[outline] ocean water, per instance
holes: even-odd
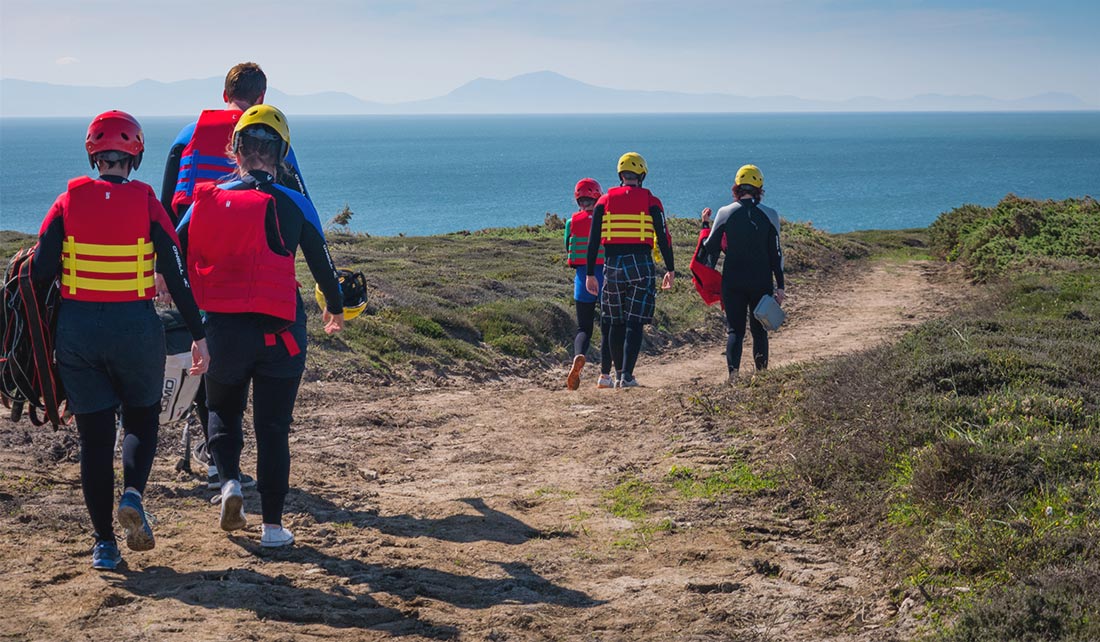
[[[615,163],[621,152],[636,151],[646,157],[651,170],[646,183],[672,215],[697,216],[702,207],[716,208],[730,201],[730,183],[739,165],[752,162],[760,167],[767,183],[765,201],[789,220],[807,220],[828,231],[926,226],[942,212],[965,203],[992,205],[1009,193],[1032,198],[1100,197],[1100,112],[1079,113],[769,114],[585,116],[435,116],[291,117],[292,141],[309,189],[324,222],[347,205],[354,211],[351,228],[375,235],[413,235],[541,223],[547,211],[563,215],[575,212],[571,189],[578,179],[592,175],[606,188],[616,184]],[[89,172],[82,145],[87,119],[0,119],[0,228],[33,233],[68,178]],[[143,122],[148,143],[144,163],[133,178],[150,183],[160,193],[164,160],[173,138],[189,118],[147,118]]]

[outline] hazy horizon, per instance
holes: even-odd
[[[548,71],[539,71],[504,80],[477,78],[443,95],[424,100],[395,103],[370,102],[337,90],[305,95],[288,95],[275,85],[269,85],[266,101],[297,115],[527,114],[702,113],[832,113],[1061,111],[1094,111],[1099,108],[1071,94],[1051,93],[1010,100],[977,95],[959,96],[929,94],[893,101],[875,97],[862,97],[841,101],[822,101],[789,96],[750,97],[716,93],[702,94],[661,91],[632,91],[591,85]],[[146,80],[119,87],[60,85],[0,77],[0,116],[83,116],[118,107],[143,116],[191,115],[202,109],[221,108],[222,78],[209,78],[168,83]]]
[[[719,95],[741,97],[750,99],[789,98],[811,102],[838,104],[861,99],[870,99],[897,102],[928,96],[939,96],[953,98],[986,98],[998,101],[1013,101],[1049,94],[1062,94],[1081,99],[1087,105],[1086,110],[1100,110],[1100,102],[1094,103],[1085,100],[1079,93],[1067,91],[1023,92],[1012,95],[989,95],[972,92],[954,94],[938,92],[928,92],[896,97],[889,97],[866,94],[827,99],[818,96],[738,93],[702,91],[680,91],[658,88],[642,90],[633,90],[608,84],[589,83],[577,80],[591,86],[609,90],[666,93],[673,93],[691,96]],[[508,77],[500,78],[482,76],[472,77],[440,94],[402,101],[381,101],[368,96],[361,96],[337,87],[330,87],[314,92],[296,93],[285,91],[274,82],[269,87],[291,97],[302,97],[328,93],[346,94],[364,102],[390,106],[398,106],[443,97],[476,81],[507,82],[519,78],[546,73],[553,74],[576,80],[553,70],[532,70]],[[43,83],[59,87],[117,89],[129,88],[142,83],[151,82],[167,85],[177,83],[214,81],[220,84],[223,80],[223,75],[180,79],[167,81],[150,78],[143,78],[119,84],[63,83],[49,82],[27,78],[0,76],[0,80],[11,80],[36,83]],[[184,115],[191,112],[184,111],[174,115]]]
[[[769,4],[739,0],[699,0],[672,5],[651,0],[582,2],[566,0],[551,5],[485,0],[448,4],[427,0],[306,3],[272,0],[248,14],[247,24],[210,20],[224,11],[225,4],[196,0],[184,6],[162,0],[134,3],[106,0],[92,4],[78,0],[5,0],[0,6],[0,77],[72,86],[123,87],[144,79],[166,82],[222,77],[232,64],[247,59],[261,63],[274,86],[294,96],[336,90],[370,102],[395,103],[432,99],[477,78],[505,79],[544,68],[591,85],[615,89],[765,97],[794,96],[809,100],[840,101],[869,95],[890,101],[928,94],[956,96],[980,95],[1009,100],[1051,92],[1074,94],[1089,105],[1100,105],[1100,40],[1100,3],[1054,0],[1038,5],[1020,0],[780,0]],[[738,40],[751,40],[751,47],[730,46]]]

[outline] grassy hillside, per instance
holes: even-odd
[[[933,251],[964,264],[970,273],[986,282],[985,300],[911,333],[898,344],[764,377],[754,389],[732,391],[724,406],[734,415],[745,405],[787,426],[786,454],[772,462],[799,503],[805,500],[830,536],[883,541],[900,584],[898,602],[906,595],[928,604],[929,637],[940,640],[1100,640],[1100,387],[1100,266],[1097,262],[1097,204],[1091,199],[1039,203],[1010,197],[994,208],[963,207],[943,215],[932,227]]]
[[[572,293],[573,270],[565,264],[561,221],[551,215],[544,225],[418,237],[376,237],[330,231],[327,238],[336,264],[365,272],[369,290],[368,313],[347,324],[345,331],[331,338],[322,332],[318,314],[312,314],[309,323],[311,345],[308,377],[375,381],[460,374],[473,377],[493,377],[567,361],[575,327]],[[659,292],[655,324],[647,328],[646,349],[651,351],[692,341],[702,332],[720,332],[721,318],[702,304],[691,285],[686,268],[698,238],[697,220],[670,219],[679,278],[672,292]],[[830,235],[803,223],[785,223],[784,234],[787,269],[793,283],[849,259],[864,258],[885,244],[900,243],[893,233],[867,240],[847,235]],[[0,255],[6,258],[20,247],[33,243],[32,236],[0,231]],[[299,262],[298,272],[311,312],[313,280],[303,260]]]
[[[572,292],[573,270],[565,264],[561,230],[553,219],[543,226],[493,229],[427,237],[371,237],[330,233],[330,244],[337,264],[364,271],[371,292],[368,317],[350,324],[347,331],[333,338],[324,336],[315,320],[311,320],[311,335],[319,347],[310,362],[319,377],[399,377],[412,372],[432,375],[461,373],[475,376],[487,369],[489,376],[565,361],[575,331]],[[720,319],[703,306],[687,278],[687,265],[697,241],[698,223],[687,219],[671,219],[679,278],[672,292],[659,292],[655,324],[647,330],[647,349],[657,349],[693,340],[701,332],[720,329]],[[794,282],[811,272],[828,268],[846,259],[869,256],[873,245],[854,239],[826,234],[805,224],[788,224],[784,229],[788,268]],[[307,288],[313,286],[306,269],[298,270]]]

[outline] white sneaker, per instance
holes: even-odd
[[[295,539],[293,534],[289,529],[279,526],[269,527],[266,523],[262,527],[261,547],[274,548],[288,546],[294,543]]]
[[[608,389],[615,388],[615,382],[612,378],[610,374],[601,374],[596,384],[596,388],[601,389]]]
[[[620,379],[618,383],[618,388],[628,388],[637,387],[640,385],[636,379],[631,375],[624,375]]]
[[[220,524],[221,529],[229,532],[245,528],[246,524],[246,518],[244,510],[244,501],[240,482],[236,480],[228,480],[222,486],[221,501]]]

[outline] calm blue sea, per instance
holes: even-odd
[[[373,234],[426,234],[543,222],[545,212],[573,213],[572,187],[579,178],[592,175],[607,188],[615,183],[615,161],[624,151],[639,151],[650,162],[649,186],[673,215],[696,216],[704,206],[715,208],[729,201],[729,185],[738,166],[751,162],[761,167],[766,181],[766,201],[788,219],[812,221],[817,227],[836,232],[870,228],[901,228],[928,225],[941,212],[965,203],[992,205],[1008,193],[1035,198],[1061,198],[1089,194],[1100,197],[1100,113],[787,114],[748,115],[291,117],[292,141],[321,219],[328,220],[347,203],[355,213],[351,228]],[[0,119],[0,228],[33,232],[68,178],[88,172],[83,147],[86,119]],[[144,164],[134,177],[159,189],[169,144],[189,118],[148,118],[143,120],[148,146]]]

